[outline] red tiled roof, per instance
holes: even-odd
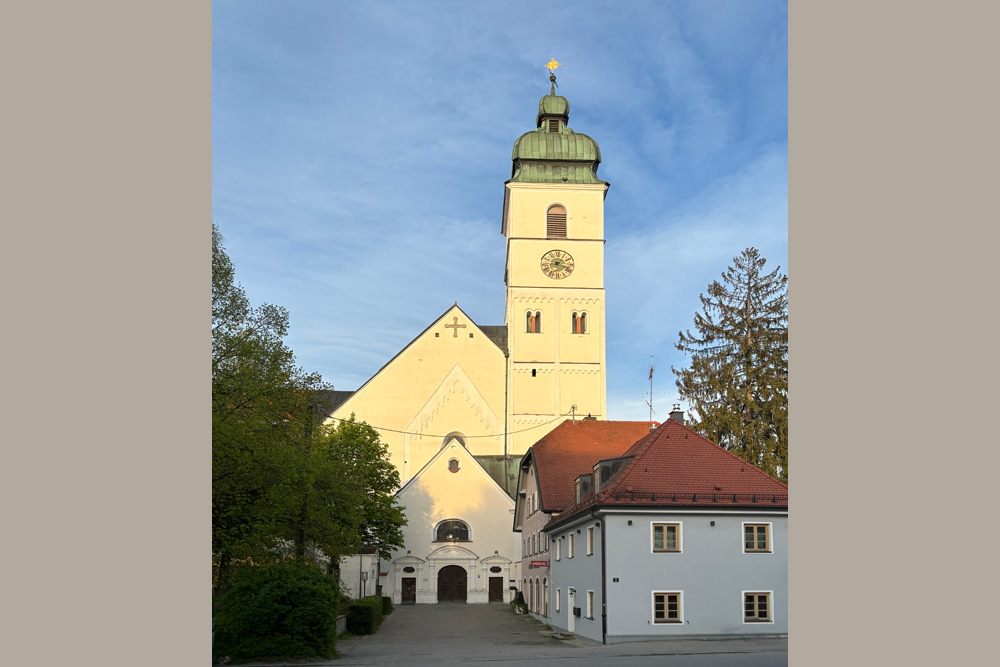
[[[594,464],[600,460],[619,457],[630,447],[650,434],[650,427],[656,422],[580,420],[563,422],[535,444],[532,449],[540,491],[540,509],[549,512],[558,512],[573,504],[575,499],[574,479],[580,475],[591,472]]]
[[[788,507],[788,487],[760,470],[687,427],[673,420],[667,420],[662,426],[622,454],[634,457],[600,494],[591,494],[578,505],[569,508],[553,518],[553,523],[564,520],[589,507],[596,505],[663,506],[696,506],[718,508],[746,505],[776,509]]]

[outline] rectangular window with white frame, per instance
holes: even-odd
[[[561,537],[556,540],[556,561],[560,561],[562,557],[562,539]]]
[[[743,623],[774,623],[772,600],[773,596],[773,591],[743,591],[743,602],[744,614]]]
[[[594,591],[588,589],[587,594],[587,618],[594,621]]]
[[[651,523],[651,549],[653,553],[682,553],[682,522],[673,522],[671,523]]]
[[[587,555],[593,555],[594,551],[594,527],[588,527],[587,538]]]
[[[573,558],[574,556],[575,537],[572,533],[569,535],[568,548],[568,558]]]
[[[561,607],[561,589],[556,588],[555,605],[555,611],[560,613]]]
[[[769,522],[761,522],[757,523],[743,522],[743,549],[744,553],[772,553],[771,542],[771,528],[772,524]]]
[[[652,596],[653,600],[653,616],[652,620],[654,624],[683,623],[682,591],[674,591],[672,592],[653,592]]]

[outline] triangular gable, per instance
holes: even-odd
[[[526,485],[526,481],[524,469],[525,466],[534,467],[533,452],[533,447],[529,447],[519,462],[518,471],[518,477],[515,498],[515,510],[513,522],[513,532],[521,532],[523,524],[522,516],[525,510],[525,505],[527,494],[527,489],[521,487]]]
[[[472,328],[471,332],[478,332],[492,344],[499,352],[503,353],[503,351],[492,338],[482,331],[476,323],[458,306],[456,302],[415,337],[377,371],[348,398],[337,407],[335,411],[346,411],[349,407],[352,400],[361,394],[363,389],[388,368],[398,359],[418,340],[443,321],[450,317],[454,317],[456,313],[460,313],[469,323]]]
[[[533,454],[534,447],[529,447],[520,462],[518,470],[517,492],[515,500],[515,507],[513,532],[522,532],[523,516],[527,509],[526,504],[528,494],[532,489],[526,488],[526,481],[529,474],[524,471],[525,466],[534,471],[534,490],[538,496],[540,504],[539,510],[552,515],[551,510],[546,510],[541,503],[541,490],[538,473],[538,469]],[[522,481],[524,481],[525,488],[522,488]]]
[[[435,390],[428,400],[417,413],[412,421],[405,427],[406,437],[420,434],[443,405],[450,395],[457,392],[465,394],[467,402],[483,424],[486,430],[495,433],[500,437],[502,433],[496,433],[500,427],[500,421],[496,414],[490,409],[488,403],[474,383],[461,366],[456,363]]]
[[[514,502],[506,492],[488,473],[469,451],[454,440],[448,445],[443,447],[412,477],[395,493],[396,498],[402,496],[417,485],[418,481],[445,456],[458,458],[461,466],[468,466],[468,472],[481,478],[481,483],[494,490],[507,502],[513,507]]]

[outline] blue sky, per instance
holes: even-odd
[[[605,201],[608,419],[647,419],[650,355],[654,355],[654,419],[663,420],[678,399],[671,369],[688,362],[673,346],[700,307],[699,297],[745,247],[756,246],[774,267],[788,273],[787,178],[787,7],[785,2],[582,2],[545,5],[534,2],[214,2],[212,18],[213,215],[250,300],[284,305],[291,313],[290,345],[300,365],[343,391],[357,388],[455,301],[479,324],[503,324],[505,238],[499,233],[504,183],[510,175],[512,142],[534,127],[538,98],[549,92],[547,61],[558,59],[558,92],[571,103],[569,127],[598,141],[603,161],[597,174],[612,185]]]

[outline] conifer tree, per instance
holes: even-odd
[[[780,267],[766,274],[762,271],[767,260],[752,246],[743,251],[722,275],[723,282],[713,281],[705,294],[699,294],[704,312],[694,314],[695,332],[679,332],[677,349],[691,356],[690,366],[680,370],[673,368],[680,395],[693,409],[693,428],[721,446],[784,482],[788,481],[787,391],[788,381],[787,276],[779,273]]]

